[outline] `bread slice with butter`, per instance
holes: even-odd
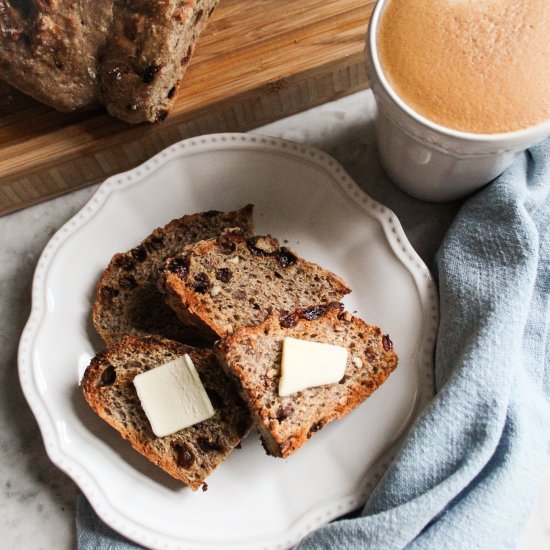
[[[228,376],[235,380],[240,389],[240,394],[247,403],[268,454],[285,458],[300,448],[315,433],[331,421],[345,416],[361,403],[383,383],[397,366],[398,358],[388,335],[383,335],[378,327],[371,326],[343,309],[339,302],[326,305],[310,306],[281,314],[271,313],[264,322],[254,327],[247,327],[239,329],[216,344],[215,353]],[[328,343],[345,349],[345,367],[341,379],[334,383],[318,385],[311,387],[283,396],[279,392],[283,342],[286,337],[312,342]],[[301,356],[289,359],[298,363],[292,369],[300,368],[300,362],[307,363],[311,358]],[[291,385],[303,383],[303,378],[290,379]],[[299,354],[308,353],[306,345],[300,347]],[[317,353],[312,345],[311,353]]]
[[[235,448],[251,427],[251,420],[247,407],[221,369],[211,350],[197,349],[172,341],[155,337],[126,337],[94,358],[86,370],[81,383],[84,396],[93,410],[117,431],[140,453],[173,477],[182,481],[194,491],[203,485],[207,477]],[[164,364],[189,354],[214,410],[213,416],[162,438],[155,436],[134,385],[134,378]]]
[[[291,249],[280,245],[277,239],[269,235],[251,237],[240,231],[229,230],[216,238],[202,241],[186,248],[185,252],[167,261],[159,281],[159,289],[165,296],[166,303],[173,309],[184,324],[195,326],[208,339],[214,341],[242,327],[255,325],[263,321],[271,310],[288,310],[314,303],[337,301],[350,292],[350,288],[341,278],[317,265],[301,258]]]
[[[155,335],[195,345],[201,343],[196,331],[180,322],[173,311],[165,303],[156,285],[159,274],[167,258],[181,252],[186,246],[202,240],[215,237],[227,229],[236,227],[241,228],[244,234],[251,234],[253,230],[253,205],[247,205],[239,210],[230,212],[210,211],[186,216],[172,221],[164,227],[156,229],[137,246],[127,252],[115,254],[100,279],[97,287],[92,316],[94,327],[108,346],[126,335],[140,336]]]

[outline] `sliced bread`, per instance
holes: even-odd
[[[203,241],[187,248],[185,253],[167,261],[159,281],[159,288],[165,295],[166,302],[177,314],[183,323],[197,327],[207,339],[214,340],[231,333],[241,327],[253,326],[263,321],[271,310],[289,310],[315,303],[327,303],[339,300],[351,290],[342,279],[317,265],[300,258],[293,250],[280,246],[278,241],[270,235],[249,237],[241,231],[229,230],[217,238]]]
[[[182,481],[195,491],[203,484],[206,478],[234,449],[250,428],[251,422],[248,411],[217,362],[212,351],[195,349],[170,340],[151,337],[141,338],[127,337],[112,347],[97,355],[86,370],[81,384],[85,398],[94,411],[121,434],[140,453],[173,477]],[[165,437],[156,437],[142,408],[133,383],[134,376],[166,363],[187,353],[192,359],[215,410],[213,417]]]
[[[186,343],[200,345],[200,340],[193,329],[182,325],[174,313],[164,302],[156,286],[159,273],[167,258],[180,252],[186,245],[216,236],[229,227],[240,227],[245,234],[251,234],[253,230],[253,206],[249,205],[240,210],[231,212],[212,211],[199,214],[190,215],[174,220],[164,227],[156,229],[138,246],[127,252],[117,254],[113,257],[98,283],[92,316],[95,329],[109,346],[125,335],[143,336],[148,335],[158,335]]]
[[[280,315],[273,313],[262,323],[254,327],[242,328],[217,343],[215,347],[216,356],[227,373],[239,386],[241,395],[248,405],[255,423],[259,430],[267,453],[279,457],[287,457],[297,450],[314,434],[331,421],[342,417],[349,413],[377,389],[397,366],[398,359],[388,335],[383,335],[378,327],[370,326],[343,309],[340,303],[313,306]],[[344,376],[338,383],[309,388],[282,398],[278,393],[282,344],[285,337],[335,344],[346,348],[349,352]]]

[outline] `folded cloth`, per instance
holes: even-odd
[[[357,518],[335,521],[309,535],[296,547],[300,550],[346,548],[398,549],[402,548],[467,549],[514,548],[533,505],[548,456],[550,428],[550,140],[524,154],[507,172],[465,202],[441,245],[436,262],[441,304],[441,319],[436,356],[436,396],[411,429],[397,457]],[[101,524],[82,496],[77,512],[78,549],[105,549],[128,550],[135,547]]]

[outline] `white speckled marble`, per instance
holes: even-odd
[[[74,522],[76,488],[70,479],[50,463],[46,455],[38,428],[19,386],[16,361],[18,340],[30,310],[30,291],[33,272],[39,254],[53,233],[87,201],[97,186],[92,186],[0,219],[0,534],[0,549],[67,549],[75,547]],[[258,133],[280,137],[314,145],[334,156],[372,197],[386,204],[397,213],[410,240],[429,267],[443,234],[458,208],[459,204],[437,205],[418,203],[414,217],[408,210],[402,193],[386,179],[377,160],[372,122],[374,110],[372,95],[367,90],[258,129]],[[524,535],[520,550],[541,550],[550,548],[550,464],[538,501]],[[435,224],[439,231],[432,231]]]

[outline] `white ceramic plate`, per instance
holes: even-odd
[[[219,134],[179,142],[132,171],[107,179],[86,206],[51,238],[39,261],[34,278],[32,312],[20,342],[19,369],[22,387],[39,424],[50,459],[79,485],[100,517],[114,529],[142,545],[157,548],[289,548],[314,528],[360,506],[390,461],[394,449],[424,403],[432,396],[432,360],[438,313],[436,290],[429,273],[407,240],[394,213],[364,194],[332,158],[313,148],[281,140],[246,134]],[[303,256],[334,271],[349,283],[354,292],[344,300],[349,309],[391,335],[400,359],[398,368],[376,393],[347,417],[329,425],[287,461],[266,456],[254,432],[208,480],[209,491],[194,494],[133,451],[116,433],[89,410],[78,385],[89,359],[102,347],[90,323],[90,309],[98,277],[114,253],[131,248],[154,228],[182,215],[198,211],[235,209],[253,202],[258,233],[269,232],[288,242]]]

